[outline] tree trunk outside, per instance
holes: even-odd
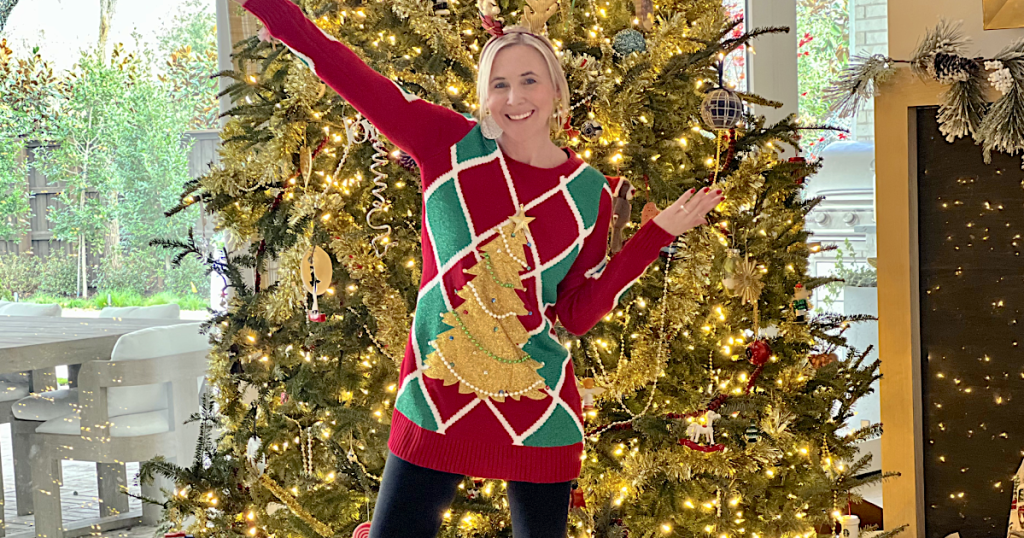
[[[104,253],[104,257],[111,266],[116,269],[120,269],[120,237],[119,220],[116,216],[107,224],[107,233],[105,236]],[[115,191],[111,197],[110,203],[112,207],[116,208],[118,204],[118,195]]]
[[[79,296],[84,299],[88,297],[87,250],[84,231],[79,233],[79,283],[80,281]],[[84,208],[86,199],[86,194],[84,190],[80,193],[80,207]]]
[[[87,260],[87,251],[84,234],[80,235],[79,246],[80,250],[79,255],[80,272],[81,278],[81,287],[79,295],[83,299],[88,298],[88,283]]]
[[[98,47],[104,60],[107,56],[106,50],[109,37],[110,27],[116,8],[117,0],[100,0],[100,21]]]

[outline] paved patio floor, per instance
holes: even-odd
[[[75,521],[99,518],[99,504],[95,462],[64,461],[62,466],[64,483],[61,489],[62,513],[65,526]],[[4,423],[0,428],[0,454],[2,454],[2,464],[5,506],[6,534],[7,538],[26,538],[34,536],[34,516],[18,516],[14,488],[14,475],[10,426]],[[155,527],[137,526],[133,528],[113,531],[96,537],[98,538],[151,538],[156,531]],[[130,492],[137,494],[141,493],[136,478],[139,468],[139,463],[127,463],[126,468]],[[141,513],[141,501],[131,498],[128,505],[131,511]]]

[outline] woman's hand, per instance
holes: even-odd
[[[698,191],[694,189],[685,192],[677,201],[654,217],[653,221],[670,234],[678,236],[697,226],[708,223],[705,218],[706,214],[724,199],[721,189],[712,190],[708,187]]]

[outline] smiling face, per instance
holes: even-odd
[[[532,47],[524,45],[512,45],[501,49],[494,58],[485,105],[506,136],[524,140],[534,137],[550,137],[550,122],[559,93],[552,81],[549,69],[541,53]]]

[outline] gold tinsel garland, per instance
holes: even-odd
[[[314,516],[304,509],[300,503],[289,493],[266,474],[262,474],[259,478],[260,482],[279,499],[298,517],[313,528],[317,533],[325,538],[330,538],[336,534],[329,526],[318,520]]]

